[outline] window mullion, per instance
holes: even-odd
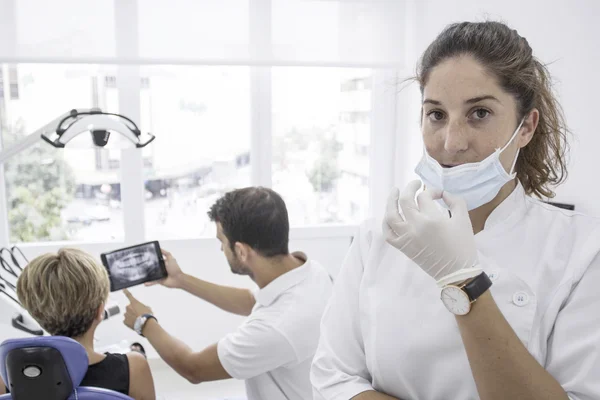
[[[143,166],[141,149],[133,148],[122,150],[121,158],[121,198],[124,222],[125,243],[135,243],[145,240],[145,215]],[[117,57],[128,57],[135,56],[139,53],[138,12],[138,0],[120,0],[115,2],[115,21],[117,53]],[[139,65],[119,65],[117,73],[117,85],[120,113],[126,116],[139,124],[141,114],[140,101],[140,91],[141,87],[140,70]]]

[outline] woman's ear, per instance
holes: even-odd
[[[525,118],[522,125],[521,132],[518,136],[518,144],[519,148],[525,147],[532,139],[539,122],[539,112],[537,109],[533,109]]]
[[[98,309],[97,312],[95,319],[97,322],[101,322],[104,318],[105,311],[105,307],[106,303],[102,303]]]

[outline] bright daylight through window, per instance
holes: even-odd
[[[371,95],[371,71],[367,69],[293,67],[277,67],[272,69],[273,89],[273,145],[272,154],[273,188],[282,194],[288,206],[291,226],[299,226],[334,223],[358,223],[367,216],[369,204],[369,158]]]
[[[206,213],[215,200],[229,190],[251,185],[250,143],[251,139],[250,67],[200,66],[145,66],[140,68],[140,130],[156,135],[157,140],[142,150],[145,201],[146,237],[155,240],[214,236],[214,228]],[[369,214],[369,163],[371,92],[371,69],[300,67],[272,67],[272,183],[275,190],[281,193],[287,203],[292,226],[358,223]],[[69,148],[59,150],[41,142],[6,162],[5,169],[10,240],[16,242],[69,240],[84,241],[122,240],[124,236],[120,175],[121,152],[117,149],[91,149]],[[119,112],[116,69],[111,66],[18,64],[3,65],[0,77],[0,116],[3,142],[7,146],[72,108],[99,107],[105,111]]]
[[[245,67],[210,67],[154,66],[141,68],[145,83],[141,90],[141,130],[156,134],[156,142],[143,150],[146,206],[146,237],[156,239],[173,239],[215,235],[215,225],[208,220],[207,212],[212,204],[227,191],[251,185],[250,176],[250,110],[249,69]]]

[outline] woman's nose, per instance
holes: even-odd
[[[468,149],[468,134],[465,128],[462,124],[454,123],[448,123],[444,130],[444,150],[450,154],[454,154],[458,153],[463,152]]]

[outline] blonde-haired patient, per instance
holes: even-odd
[[[137,352],[126,354],[100,354],[94,350],[94,334],[103,317],[105,304],[108,298],[110,285],[107,272],[92,256],[80,250],[64,248],[55,253],[48,253],[33,259],[23,271],[17,282],[17,295],[23,306],[45,331],[53,335],[70,337],[80,343],[86,350],[89,360],[89,368],[80,386],[99,387],[116,391],[130,396],[137,400],[155,400],[153,378],[147,360]],[[0,394],[7,392],[4,383],[0,379]]]

